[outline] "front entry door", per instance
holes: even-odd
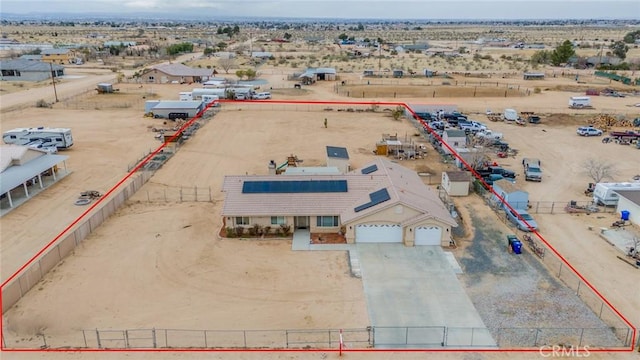
[[[305,216],[296,216],[294,220],[294,225],[296,229],[308,229],[309,227],[309,217]]]

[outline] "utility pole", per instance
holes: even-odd
[[[56,104],[59,100],[58,99],[56,87],[55,80],[55,75],[53,69],[53,63],[50,63],[51,74],[53,87],[55,98],[55,100]]]

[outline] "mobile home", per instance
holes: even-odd
[[[41,143],[41,147],[51,147],[55,146],[58,149],[67,149],[73,145],[73,139],[70,128],[54,128],[38,127],[36,128],[18,128],[4,132],[3,135],[3,141],[7,144],[26,145],[30,144]]]
[[[569,107],[572,108],[577,108],[590,107],[591,105],[591,98],[587,96],[578,96],[574,97],[570,97],[569,102]]]
[[[623,183],[600,183],[596,184],[593,194],[593,202],[599,205],[612,206],[618,205],[617,204],[619,196],[615,191],[624,190],[640,191],[640,183],[630,182]]]

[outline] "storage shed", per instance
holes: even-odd
[[[179,118],[188,119],[197,115],[203,108],[203,101],[168,101],[160,100],[151,110],[155,118],[169,118],[174,119]]]
[[[528,192],[519,189],[516,185],[509,181],[504,179],[494,181],[493,185],[494,193],[491,197],[492,200],[499,204],[503,207],[502,200],[498,198],[495,194],[497,194],[504,199],[504,202],[508,203],[512,208],[516,209],[520,209],[527,210],[529,202]]]
[[[442,137],[442,141],[447,144],[452,148],[461,148],[466,147],[466,143],[467,137],[466,133],[462,130],[445,130]],[[445,146],[443,146],[443,151],[447,154],[452,154],[452,151]]]
[[[346,148],[342,147],[328,146],[326,147],[327,153],[327,167],[336,167],[342,173],[346,173],[350,171],[349,156]]]
[[[636,190],[619,190],[617,192],[619,196],[617,207],[616,209],[618,214],[622,214],[625,210],[627,213],[629,221],[634,224],[640,226],[640,191]]]
[[[442,173],[442,177],[441,186],[446,192],[449,196],[467,196],[469,192],[471,177],[471,173],[467,171],[446,171]]]

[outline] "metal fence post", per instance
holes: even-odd
[[[405,345],[408,345],[408,338],[409,328],[408,326],[404,329],[406,329],[405,334]]]
[[[207,332],[207,330],[202,331],[204,332],[204,338],[205,344],[205,348],[208,348]]]
[[[581,282],[581,281],[579,281],[578,284],[576,292],[576,296],[577,294],[579,297],[579,293]]]
[[[197,186],[194,186],[195,198],[196,203],[198,200],[198,195]]]
[[[157,341],[156,334],[156,330],[154,327],[152,330],[153,346],[155,348],[157,348]]]
[[[247,346],[247,334],[246,330],[243,331],[244,343],[244,347],[246,350]]]
[[[98,348],[102,348],[100,337],[100,334],[98,329],[94,330],[96,331],[96,335]]]
[[[123,332],[125,344],[125,348],[129,348],[130,346],[129,341],[128,330],[124,330]]]
[[[471,339],[470,346],[473,346],[474,335],[475,329],[476,328],[472,328]]]
[[[555,202],[552,202],[550,214],[554,214],[553,213]]]
[[[47,348],[48,346],[46,340],[45,334],[44,333],[39,335],[43,336],[42,337],[43,343],[43,348]]]
[[[578,346],[582,346],[583,335],[584,333],[584,328],[581,328],[581,332],[579,340],[579,342]]]
[[[537,346],[538,334],[539,336],[540,329],[538,328],[536,328],[536,332],[534,342],[534,344],[532,345]]]
[[[563,264],[561,261],[559,269],[558,275],[559,279],[561,275],[562,266],[563,268]]]

